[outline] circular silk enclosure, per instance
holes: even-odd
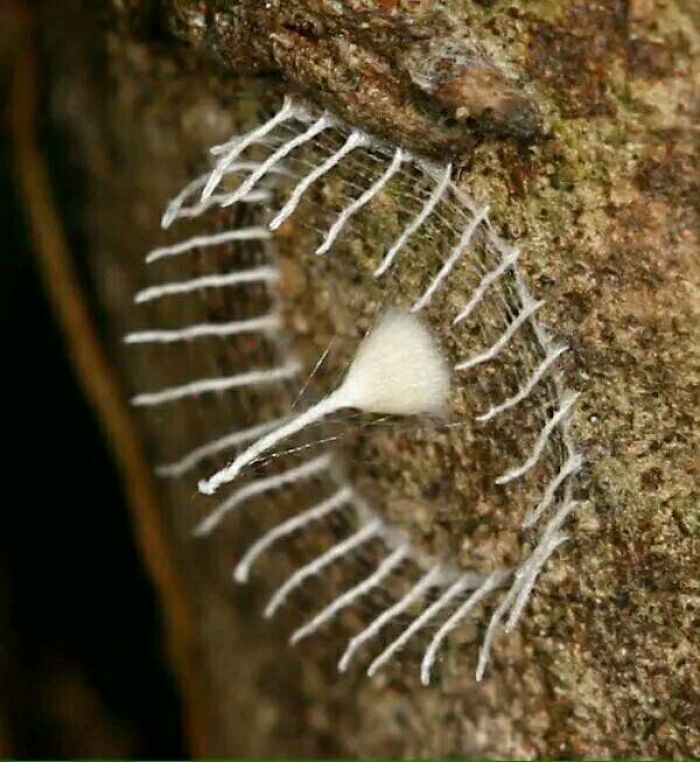
[[[572,507],[572,477],[582,464],[569,432],[567,416],[577,396],[564,388],[557,361],[569,348],[556,342],[537,318],[540,306],[518,269],[519,251],[496,234],[486,206],[478,206],[454,180],[452,166],[436,164],[340,122],[332,115],[287,97],[278,111],[255,129],[212,149],[213,166],[173,197],[162,218],[168,241],[147,256],[148,285],[136,295],[138,329],[126,337],[143,364],[156,365],[165,354],[187,356],[188,377],[164,370],[158,388],[139,390],[132,403],[172,434],[173,456],[158,469],[162,478],[183,479],[206,495],[195,534],[238,536],[235,517],[249,512],[253,528],[240,548],[233,579],[242,584],[255,574],[270,578],[268,601],[260,603],[267,617],[314,588],[290,640],[298,642],[354,611],[353,630],[338,647],[341,672],[357,659],[373,674],[400,654],[417,654],[425,684],[449,633],[471,618],[485,624],[476,673],[482,677],[495,631],[514,628],[545,562],[566,537],[561,530]],[[206,418],[213,437],[186,451],[177,451],[178,422],[187,414]],[[221,395],[236,395],[237,421],[221,417]],[[274,571],[285,556],[283,576]]]

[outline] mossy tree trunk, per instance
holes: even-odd
[[[68,343],[130,483],[136,533],[161,595],[167,642],[180,683],[193,752],[214,756],[691,756],[700,754],[700,450],[700,255],[698,251],[697,68],[700,50],[697,8],[688,0],[485,2],[448,0],[438,12],[431,3],[379,1],[270,3],[201,0],[135,1],[85,9],[66,1],[49,4],[40,15],[34,42],[40,44],[51,128],[63,134],[82,183],[72,204],[71,258],[61,264],[45,254],[47,282],[66,325]],[[144,280],[141,255],[157,243],[157,221],[165,201],[200,168],[206,147],[232,134],[291,87],[358,124],[433,156],[456,157],[464,184],[480,200],[489,200],[498,226],[523,246],[522,264],[536,294],[548,298],[543,320],[575,349],[567,371],[571,385],[584,393],[573,420],[588,463],[577,490],[581,506],[568,545],[549,566],[517,635],[500,645],[488,681],[474,683],[474,647],[455,660],[437,687],[420,688],[412,670],[394,671],[375,681],[335,675],[332,643],[320,640],[299,651],[285,647],[290,622],[263,623],[251,601],[261,590],[231,591],[228,573],[232,559],[223,542],[213,551],[189,539],[196,499],[182,487],[154,483],[149,474],[164,432],[131,424],[125,400],[137,381],[157,385],[159,368],[135,368],[119,337],[131,327],[131,294]],[[77,269],[88,312],[71,319],[77,296],[63,280],[66,262]],[[38,250],[52,247],[41,239],[47,211],[34,215]],[[488,64],[456,69],[454,51]],[[198,441],[197,419],[182,424],[181,438]],[[60,216],[66,199],[55,199]]]

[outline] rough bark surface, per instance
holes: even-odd
[[[503,234],[522,244],[524,270],[536,295],[547,299],[543,321],[576,349],[567,369],[570,384],[584,393],[573,420],[588,463],[577,489],[581,507],[572,523],[572,539],[549,565],[516,635],[499,640],[488,680],[474,683],[476,633],[450,645],[437,686],[420,688],[415,669],[395,668],[370,681],[358,672],[341,678],[333,671],[337,648],[331,637],[288,649],[289,621],[261,622],[261,588],[232,589],[229,578],[232,555],[226,536],[211,546],[191,542],[190,529],[204,503],[181,487],[159,484],[165,543],[188,609],[186,638],[164,595],[164,620],[181,656],[176,660],[195,749],[210,756],[320,756],[675,757],[700,755],[700,514],[698,428],[700,424],[700,258],[698,248],[697,66],[700,54],[697,7],[690,1],[523,2],[450,0],[440,5],[396,0],[274,3],[174,0],[168,3],[117,3],[98,18],[60,2],[45,13],[42,27],[54,125],[65,133],[84,181],[80,234],[87,243],[86,284],[104,346],[125,391],[157,384],[162,367],[136,364],[119,339],[133,324],[131,296],[145,281],[141,255],[160,241],[157,224],[164,202],[200,168],[206,147],[257,121],[285,90],[300,91],[351,121],[432,155],[459,159],[464,186],[480,201],[489,201]],[[151,461],[162,460],[170,440],[199,442],[205,420],[145,419],[139,430]],[[284,285],[293,299],[304,291],[304,267],[298,263]],[[284,254],[294,260],[294,242],[287,241]],[[222,403],[221,414],[240,419]]]

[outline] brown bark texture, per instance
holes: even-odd
[[[212,756],[493,757],[679,757],[700,755],[700,299],[698,119],[699,8],[693,0],[495,1],[313,0],[262,3],[257,0],[116,1],[82,8],[64,0],[46,5],[37,25],[52,126],[65,134],[82,181],[78,227],[88,253],[84,262],[46,255],[43,270],[64,325],[68,346],[105,425],[128,486],[136,535],[161,597],[168,650],[179,682],[193,753]],[[120,339],[137,324],[131,294],[148,283],[141,256],[163,240],[157,224],[165,202],[199,170],[208,146],[258,122],[286,92],[297,93],[370,132],[434,158],[455,160],[465,189],[490,206],[497,228],[523,248],[522,267],[536,297],[547,299],[541,318],[573,351],[566,362],[567,382],[583,394],[572,421],[587,464],[577,484],[578,510],[570,525],[571,539],[549,563],[515,635],[498,639],[487,680],[473,679],[479,627],[451,643],[434,686],[424,688],[408,658],[369,681],[359,669],[341,677],[336,673],[337,631],[291,649],[285,643],[299,610],[265,623],[258,612],[270,589],[263,577],[242,590],[232,586],[229,573],[242,536],[254,536],[244,517],[210,542],[193,542],[190,528],[208,504],[188,486],[153,479],[152,466],[168,457],[171,442],[196,444],[207,439],[208,415],[132,416],[126,403],[129,394],[167,379],[169,353],[136,356]],[[322,348],[328,328],[328,295],[307,267],[303,236],[285,239],[283,288],[313,345]],[[206,369],[212,376],[238,359],[225,343]],[[355,270],[337,266],[330,272],[336,289],[354,289]],[[37,249],[47,250],[40,231],[53,212],[42,207],[35,215]],[[243,415],[223,398],[215,415],[240,424]],[[212,314],[235,315],[242,305],[222,295]],[[282,555],[271,575],[282,579],[295,565]],[[82,273],[71,288],[65,284],[68,265]],[[176,324],[188,316],[172,305],[166,317]],[[394,488],[375,473],[372,487],[379,492]],[[307,613],[315,609],[312,594],[298,605]],[[408,453],[420,471],[422,451]],[[51,201],[60,217],[62,198]]]

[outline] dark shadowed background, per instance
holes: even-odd
[[[179,757],[186,754],[181,733],[178,698],[162,647],[160,617],[153,590],[137,554],[120,483],[104,444],[102,432],[84,398],[68,360],[62,338],[42,288],[15,179],[11,130],[13,77],[17,75],[22,24],[29,23],[30,8],[13,2],[2,3],[0,41],[0,220],[3,241],[0,262],[0,306],[5,344],[4,371],[6,486],[0,542],[0,755],[4,757]],[[79,198],[80,181],[66,161],[68,154],[57,135],[42,130],[43,145],[48,152],[53,186],[70,221],[71,204]],[[75,237],[76,255],[80,259],[80,241]]]

